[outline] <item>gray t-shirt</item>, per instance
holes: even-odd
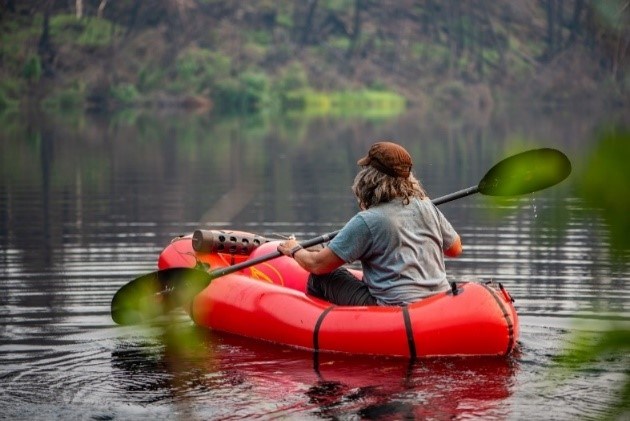
[[[429,199],[412,198],[408,205],[403,205],[402,200],[398,199],[377,205],[356,214],[341,230],[328,246],[338,257],[348,263],[360,260],[362,265],[363,277],[371,293],[380,305],[399,305],[413,302],[449,288],[445,270],[443,252],[451,247],[458,235],[446,218]]]

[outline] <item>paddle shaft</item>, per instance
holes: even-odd
[[[445,203],[464,197],[474,194],[479,193],[479,186],[474,186],[467,188],[432,200],[433,205],[439,205]]]
[[[241,270],[282,256],[282,252],[276,251],[244,262],[209,272],[212,280]],[[432,200],[433,205],[439,205],[480,192],[478,186],[473,186]],[[299,244],[304,248],[315,246],[331,240],[341,231],[337,230],[303,242]]]

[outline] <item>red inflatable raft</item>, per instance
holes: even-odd
[[[407,306],[338,306],[304,294],[308,275],[293,259],[283,256],[216,279],[193,299],[188,313],[196,324],[220,331],[321,352],[336,352],[411,357],[494,355],[507,355],[512,351],[518,338],[518,317],[509,294],[501,285],[470,282],[459,283],[450,291],[438,294]],[[252,234],[240,232],[211,231],[214,243],[205,251],[199,251],[199,243],[194,246],[192,236],[178,237],[161,253],[158,264],[159,268],[192,267],[202,264],[214,270],[276,251],[277,242],[269,242]]]

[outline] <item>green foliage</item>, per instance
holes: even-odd
[[[622,31],[627,28],[627,11],[628,3],[621,0],[598,0],[593,2],[593,7],[596,12],[598,18],[601,19],[603,26],[616,31]]]
[[[254,42],[249,41],[245,43],[241,52],[248,62],[253,63],[258,63],[263,60],[266,54],[268,53],[270,45],[268,44],[262,44]]]
[[[630,178],[630,130],[624,127],[611,127],[601,133],[594,148],[586,154],[586,160],[583,170],[575,177],[578,193],[587,204],[601,214],[609,230],[611,252],[622,261],[629,259],[630,241],[628,234],[630,230],[630,197],[627,193],[627,183]],[[586,369],[591,370],[596,364],[604,364],[611,359],[622,359],[630,363],[630,328],[627,323],[611,323],[605,329],[599,328],[593,334],[582,333],[573,339],[578,344],[566,350],[557,358],[559,363],[556,371],[572,373]],[[620,420],[630,412],[630,372],[626,371],[623,385],[617,393],[615,399],[609,406],[607,417]]]
[[[528,54],[518,48],[518,43],[514,37],[509,37],[509,44],[505,62],[509,72],[515,78],[526,77],[535,70],[535,62]],[[542,55],[542,50],[538,53]]]
[[[238,81],[231,79],[225,79],[225,80],[218,82],[215,87],[213,94],[213,99],[219,112],[225,113],[236,112],[244,110],[243,92]]]
[[[78,45],[91,46],[104,46],[109,45],[112,41],[112,34],[118,33],[119,31],[113,24],[101,19],[87,18],[83,31],[77,40]]]
[[[321,7],[324,9],[340,12],[347,11],[351,10],[354,6],[356,0],[326,0],[321,3]]]
[[[269,89],[270,85],[269,80],[266,74],[262,72],[246,72],[242,74],[240,78],[244,86],[246,92],[248,96],[255,98],[259,103],[264,103],[269,93]]]
[[[314,86],[330,86],[333,79],[337,89],[365,88],[375,78],[390,84],[388,88],[403,92],[410,86],[415,92],[454,77],[494,84],[493,89],[509,88],[506,83],[530,79],[540,63],[535,61],[548,50],[544,35],[547,22],[544,7],[514,8],[520,19],[508,19],[511,12],[495,7],[485,8],[483,17],[470,5],[457,6],[457,16],[423,2],[413,3],[411,14],[395,12],[400,5],[370,2],[362,5],[359,36],[356,40],[337,25],[345,26],[346,31],[354,31],[354,12],[361,4],[353,0],[324,0],[313,3],[315,15],[310,29],[315,34],[306,45],[301,45],[309,5],[269,0],[225,8],[220,0],[200,0],[187,5],[187,13],[174,20],[164,18],[168,6],[144,7],[131,19],[131,1],[108,3],[108,14],[127,29],[105,19],[88,16],[79,19],[73,14],[56,12],[73,9],[59,6],[52,9],[50,29],[55,72],[62,79],[82,78],[96,84],[95,78],[85,77],[108,60],[116,60],[118,79],[135,84],[139,92],[160,97],[172,95],[209,95],[218,89],[221,95],[244,88],[238,74],[262,65],[269,78],[274,78],[277,70],[298,57],[306,64],[304,78]],[[43,5],[33,6],[31,15],[17,13],[0,22],[0,62],[4,73],[31,81],[41,78],[41,64],[35,53],[43,25]],[[618,40],[622,43],[627,37],[614,31],[623,29],[628,15],[621,0],[585,3],[576,31],[563,30],[563,38],[577,34],[578,40],[565,42],[567,50],[595,39],[603,46]],[[624,103],[630,80],[622,66],[614,61],[615,75],[610,84],[598,75],[594,83],[606,88],[605,92],[618,92],[619,102]],[[286,76],[288,91],[308,87],[308,83],[290,82]],[[274,92],[279,98],[285,81],[279,80],[274,86]],[[512,24],[530,17],[532,27]],[[108,45],[115,45],[115,57],[106,57]],[[234,48],[238,48],[238,64],[230,63]],[[552,72],[558,79],[564,78],[566,70],[559,69]],[[584,22],[586,14],[594,17],[593,28]],[[211,24],[223,18],[232,25]],[[407,35],[404,43],[399,41],[402,28]],[[350,62],[344,62],[344,53],[353,54]],[[43,82],[37,89],[48,90],[50,85]],[[355,77],[349,77],[348,65],[352,67]],[[379,13],[393,6],[392,13]],[[173,61],[173,51],[181,52]],[[597,52],[605,58],[609,51]],[[397,77],[388,76],[395,68]],[[208,22],[207,30],[199,30]]]
[[[24,78],[30,81],[39,81],[42,74],[42,70],[41,61],[38,55],[31,54],[27,59],[23,67],[23,71],[22,73]]]
[[[456,63],[456,65],[457,69],[462,70],[466,70],[471,64],[471,59],[469,55],[461,55],[457,58]]]
[[[564,351],[557,359],[557,364],[551,372],[552,375],[564,375],[584,370],[592,370],[599,364],[603,364],[612,359],[630,362],[630,330],[627,325],[620,325],[612,323],[605,329],[598,328],[598,332],[581,332],[573,337],[571,342],[575,344],[571,348]],[[616,419],[621,419],[630,413],[630,373],[626,372],[624,382],[619,391],[615,393],[612,401],[608,405],[605,418]]]
[[[182,53],[177,59],[175,65],[177,77],[172,86],[177,91],[201,92],[210,89],[220,80],[230,77],[231,63],[231,59],[219,52],[215,52],[202,48],[189,48]]]
[[[9,25],[10,29],[3,27],[4,31],[0,31],[0,68],[14,76],[23,76],[26,59],[32,55],[34,50],[34,46],[40,35],[39,31],[34,26],[24,27],[20,27],[16,25]]]
[[[16,103],[9,98],[8,98],[4,92],[0,88],[0,112],[1,112],[9,108],[13,108],[15,104]]]
[[[494,49],[489,49],[487,48],[482,51],[482,56],[483,60],[489,63],[495,64],[499,63],[501,57],[499,51],[498,51]]]
[[[85,100],[85,87],[80,84],[76,84],[67,88],[61,88],[53,92],[43,100],[42,105],[44,109],[48,109],[54,111],[75,111],[83,108]]]
[[[415,59],[421,59],[425,58],[426,53],[425,52],[427,48],[426,49],[426,44],[422,42],[412,42],[410,46],[410,50],[411,56]]]
[[[12,77],[2,76],[4,77],[0,77],[0,110],[14,108],[16,108],[24,91],[24,80]]]
[[[263,45],[270,45],[272,40],[271,35],[268,31],[260,30],[255,31],[251,30],[250,31],[246,31],[245,36],[248,41],[256,44]]]
[[[50,29],[51,35],[56,42],[73,45],[78,45],[88,47],[101,47],[111,44],[115,38],[123,33],[122,29],[118,26],[104,19],[89,17],[77,19],[75,15],[67,14],[59,14],[51,17],[50,22]]]
[[[374,91],[381,91],[385,92],[389,90],[386,83],[380,80],[373,80],[369,85],[369,90]]]
[[[2,111],[8,108],[10,104],[10,100],[6,98],[6,97],[3,91],[1,89],[0,91],[0,111]]]
[[[349,48],[350,44],[350,40],[346,37],[333,37],[328,41],[328,45],[333,48],[341,50],[346,50]]]
[[[404,97],[392,92],[371,90],[331,92],[320,92],[307,89],[288,92],[284,97],[283,106],[284,111],[298,112],[308,115],[358,115],[375,117],[380,116],[391,116],[399,114],[405,110],[406,104]]]
[[[138,81],[137,83],[139,92],[146,92],[161,88],[163,86],[165,78],[165,71],[161,68],[156,66],[150,65],[145,65],[138,73]]]
[[[115,85],[110,88],[110,94],[112,98],[121,103],[127,105],[133,104],[135,102],[139,99],[140,95],[137,89],[133,84],[127,83],[120,83],[122,84]]]
[[[630,251],[630,217],[630,197],[627,184],[630,179],[630,130],[623,128],[611,128],[602,133],[596,146],[587,156],[586,167],[577,180],[579,192],[588,205],[599,210],[609,229],[612,252],[622,254]]]
[[[436,103],[449,105],[454,103],[463,101],[463,99],[466,93],[466,87],[461,81],[457,80],[452,80],[441,84],[436,87],[434,93],[434,98]]]
[[[451,54],[449,50],[446,46],[434,43],[414,42],[411,46],[411,57],[420,61],[419,66],[422,68],[433,68],[440,67],[449,61]]]
[[[308,79],[308,75],[302,63],[296,61],[287,66],[280,74],[275,83],[275,89],[282,94],[288,92],[302,89],[308,87],[309,84]]]
[[[278,25],[287,29],[290,29],[294,27],[294,23],[292,15],[290,11],[288,10],[282,9],[278,11],[278,13],[276,17],[276,22]]]
[[[270,87],[270,83],[268,78],[265,73],[249,71],[243,73],[236,78],[225,79],[218,82],[215,86],[212,97],[219,111],[225,113],[250,113],[260,111],[263,107],[271,102]]]

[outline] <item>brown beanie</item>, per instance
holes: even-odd
[[[395,177],[407,178],[410,173],[412,165],[412,159],[408,152],[400,145],[390,142],[377,142],[371,146],[367,156],[360,159],[357,164],[361,166],[370,166],[390,176]]]

